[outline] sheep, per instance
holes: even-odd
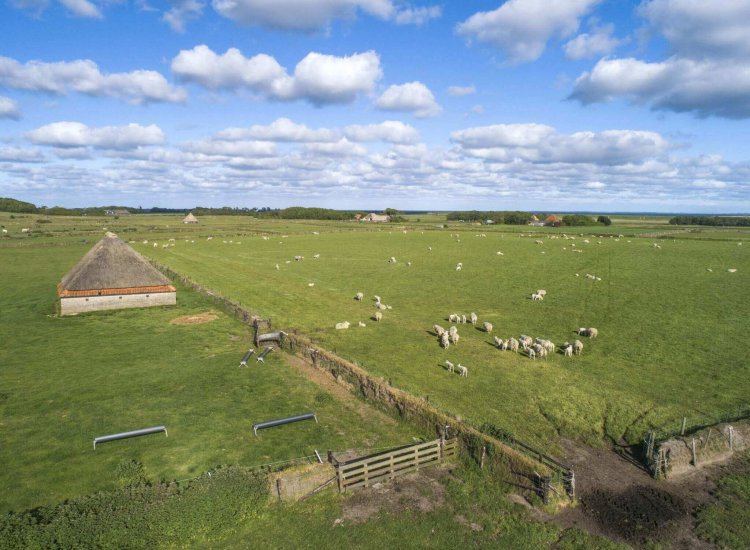
[[[296,255],[295,257],[294,255],[294,260],[297,261],[302,261],[304,260],[304,256]]]
[[[438,336],[440,336],[447,331],[442,327],[439,325],[435,324],[432,328],[434,333]]]
[[[470,320],[472,325],[476,325],[478,318],[476,314],[477,313],[471,312],[470,316]]]
[[[462,324],[466,324],[467,322],[467,318],[465,314],[462,314],[461,317],[461,322]]]
[[[343,322],[337,323],[336,322],[335,329],[339,330],[344,329],[348,329],[350,325],[351,324],[347,321]]]
[[[734,273],[738,270],[735,268],[730,268],[726,270],[730,273]]]
[[[454,372],[455,368],[454,364],[451,362],[447,360],[445,360],[445,364],[447,369],[450,373]]]
[[[431,252],[432,251],[432,247],[430,246],[428,246],[428,252]]]
[[[411,261],[408,261],[407,264],[408,267],[411,267],[412,263]]]
[[[396,258],[394,257],[390,257],[388,261],[390,263],[394,263],[395,265],[396,261]]]
[[[29,228],[22,228],[21,232],[24,233],[28,233],[30,231]]]
[[[360,321],[358,321],[358,327],[362,327],[362,328],[366,327],[366,324],[364,322]]]
[[[535,292],[543,297],[546,296],[547,291],[543,289],[540,289]]]
[[[494,339],[495,346],[499,349],[501,349],[504,343],[504,341],[500,338],[497,336],[495,336]]]
[[[534,350],[530,348],[527,348],[526,350],[528,357],[535,360],[536,358],[536,354]]]
[[[572,357],[573,351],[573,347],[572,345],[568,345],[563,348],[563,350],[564,356],[568,357]]]
[[[373,299],[376,303],[380,303],[381,301],[381,297],[377,295],[374,295]]]
[[[483,325],[484,330],[488,333],[492,332],[493,328],[493,326],[492,324],[488,322],[484,322]]]
[[[314,259],[318,259],[320,258],[320,254],[318,253],[319,254],[315,254],[313,257]]]
[[[268,239],[269,241],[269,237],[267,236],[262,236],[262,239],[267,241]]]
[[[364,296],[365,295],[361,292],[357,292],[354,299],[361,302],[363,300]]]
[[[457,265],[455,269],[457,270],[455,271],[461,271],[462,267],[461,265]]]
[[[582,342],[581,341],[576,339],[572,345],[574,353],[579,356],[582,352],[583,348],[584,347]]]
[[[381,321],[382,317],[382,313],[380,311],[376,311],[372,318],[377,322]]]
[[[308,287],[314,287],[315,283],[311,282],[309,284],[308,282]]]
[[[544,242],[540,240],[537,240],[534,242],[538,245],[543,245],[544,243]]]
[[[460,338],[458,333],[456,331],[455,333],[451,333],[450,336],[451,343],[455,345],[457,344]]]
[[[503,252],[499,251],[498,252],[497,250],[496,255],[500,256],[504,256]]]
[[[531,296],[531,300],[534,301],[543,301],[544,297],[541,295],[537,293],[532,293]]]
[[[554,343],[549,340],[543,339],[538,337],[535,341],[536,344],[540,345],[548,352],[554,352],[555,348],[555,347]]]
[[[522,335],[519,337],[519,341],[524,350],[527,350],[531,345],[533,341],[533,340],[530,336]]]
[[[596,338],[598,335],[598,330],[595,328],[588,328],[587,334],[589,338]]]
[[[385,307],[387,310],[391,310],[392,308],[392,306],[390,305],[385,305]]]
[[[450,345],[450,341],[449,336],[447,332],[445,332],[441,334],[440,338],[440,342],[442,347],[447,349]]]
[[[581,336],[588,336],[588,329],[584,327],[582,327],[578,329],[577,334]]]
[[[449,314],[449,316],[448,318],[450,322],[456,322],[457,314]]]
[[[389,307],[381,302],[377,302],[375,305],[376,308],[380,310],[385,310]]]
[[[509,349],[513,352],[514,352],[518,353],[519,343],[519,341],[512,337],[511,336],[506,342]]]
[[[450,335],[452,335],[458,332],[457,328],[455,326],[451,326],[448,331]]]
[[[468,371],[467,367],[464,366],[459,363],[457,367],[458,372],[460,377],[467,377],[468,375]]]

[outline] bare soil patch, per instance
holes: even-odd
[[[192,315],[187,315],[178,317],[171,320],[169,324],[178,325],[194,325],[206,323],[214,320],[218,319],[218,315],[213,312],[203,312],[203,313]]]
[[[405,475],[387,483],[377,483],[371,487],[359,489],[343,502],[343,521],[349,523],[362,523],[382,512],[395,515],[408,511],[423,513],[427,513],[446,505],[445,489],[440,480],[450,473],[454,466],[449,464],[442,464]]]
[[[577,527],[594,534],[605,536],[619,542],[641,547],[649,540],[656,540],[674,549],[714,549],[714,546],[697,538],[694,533],[695,516],[699,508],[712,501],[717,478],[737,470],[737,461],[730,460],[721,464],[713,464],[686,474],[675,480],[655,480],[630,454],[631,449],[618,448],[596,449],[570,441],[564,441],[565,458],[575,469],[579,506],[569,508],[556,515],[541,518],[565,528]]]

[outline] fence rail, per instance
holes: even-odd
[[[339,487],[339,491],[343,492],[349,489],[364,487],[385,479],[391,479],[422,468],[439,463],[445,458],[453,456],[457,453],[457,442],[455,438],[447,440],[440,439],[416,445],[405,447],[392,451],[353,460],[337,464],[336,469]]]

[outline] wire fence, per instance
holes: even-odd
[[[694,413],[687,415],[659,428],[651,430],[654,440],[658,442],[682,436],[688,435],[709,427],[719,424],[733,422],[750,419],[750,404],[739,405],[735,408],[712,414],[698,413]]]

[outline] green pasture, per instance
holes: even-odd
[[[277,232],[230,238],[177,240],[174,247],[135,244],[136,248],[160,262],[272,319],[278,328],[298,330],[415,395],[429,397],[430,402],[479,426],[487,422],[547,448],[560,436],[596,444],[606,440],[634,443],[651,427],[676,427],[683,416],[706,418],[750,404],[750,367],[744,341],[748,329],[747,306],[750,301],[750,247],[711,232],[712,240],[634,237],[635,233],[614,225],[605,231],[625,238],[607,237],[601,227],[566,232],[577,240],[547,239],[550,234],[562,235],[566,230],[473,226],[458,223],[437,231],[434,224],[411,226],[406,232],[390,226],[360,228],[343,222],[287,233]],[[577,327],[598,327],[599,338],[586,340],[582,357],[567,358],[557,354],[544,361],[493,349],[492,335],[506,338],[523,334],[546,338],[558,344],[575,339]],[[448,328],[448,314],[473,312],[496,327],[490,336],[469,324],[459,326],[460,343],[443,351],[430,329],[436,323]],[[371,319],[375,294],[392,307],[378,324]],[[450,375],[441,366],[446,359],[469,367],[468,379]],[[530,293],[543,287],[548,293],[544,302],[531,302]],[[334,324],[345,320],[354,324],[349,330],[335,331]],[[359,290],[367,297],[361,304],[352,299]],[[600,282],[585,278],[586,272],[601,278]]]
[[[0,511],[19,510],[115,487],[117,470],[133,459],[142,463],[148,479],[190,479],[220,464],[258,465],[312,455],[316,450],[381,447],[412,442],[415,430],[388,417],[364,415],[359,406],[340,402],[284,364],[283,354],[270,354],[264,367],[251,362],[249,368],[238,369],[240,357],[249,348],[249,329],[218,311],[219,318],[206,324],[178,326],[169,323],[176,317],[212,310],[209,301],[179,286],[177,307],[102,312],[65,318],[55,316],[56,284],[92,245],[0,247],[0,335]],[[164,424],[170,436],[161,434],[102,444],[94,451],[92,441],[95,436]],[[252,423],[309,411],[317,412],[319,423],[303,422],[252,434]]]

